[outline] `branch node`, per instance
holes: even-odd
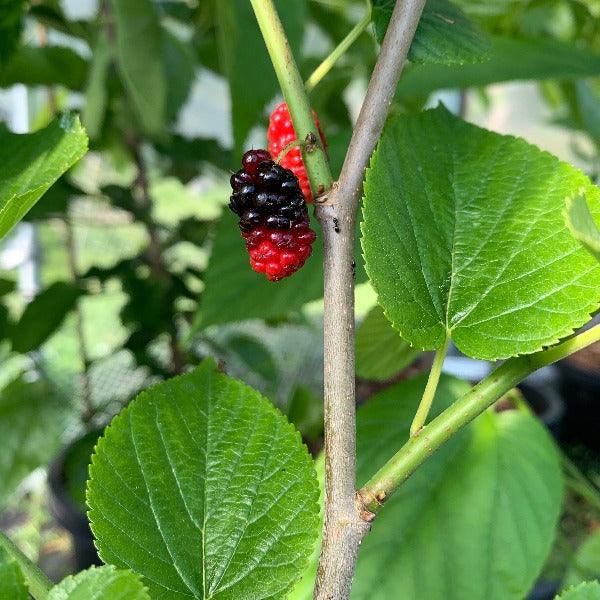
[[[316,206],[329,206],[334,205],[335,193],[337,191],[339,183],[335,180],[329,190],[326,190],[324,185],[320,184],[317,189],[317,194],[313,201]]]
[[[373,510],[379,510],[384,504],[387,498],[384,490],[373,493],[369,488],[362,488],[356,492],[356,502],[358,510],[362,520],[368,523],[372,522],[377,514]]]
[[[370,523],[373,522],[376,516],[375,513],[373,513],[367,510],[363,510],[360,514],[362,520],[366,522],[366,523]]]

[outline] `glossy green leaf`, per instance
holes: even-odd
[[[156,8],[151,0],[111,0],[117,35],[116,46],[117,63],[127,92],[143,128],[150,134],[159,134],[164,131],[167,91],[165,69],[162,58],[163,36]]]
[[[307,303],[323,296],[322,253],[322,245],[319,225],[313,221],[312,226],[318,237],[313,246],[313,253],[304,266],[292,276],[277,282],[268,282],[264,276],[253,271],[250,266],[247,252],[239,231],[236,218],[227,209],[218,224],[208,268],[205,274],[205,287],[194,326],[197,331],[210,325],[256,318],[279,318],[298,310]],[[357,257],[356,278],[357,282],[363,282],[366,278],[362,260]]]
[[[600,579],[600,532],[597,531],[589,536],[581,545],[577,550],[573,559],[572,564],[565,575],[563,582],[563,588],[567,588],[578,585],[585,581],[595,579]]]
[[[245,0],[216,1],[218,25],[218,41],[219,55],[228,78],[232,108],[232,122],[236,153],[241,156],[244,142],[252,127],[261,117],[266,104],[279,92],[279,87],[250,2]],[[306,0],[276,0],[276,5],[291,46],[296,56],[303,37],[306,14]]]
[[[17,135],[0,126],[0,163],[2,167],[0,174],[0,240],[17,223],[59,177],[81,158],[87,150],[87,137],[77,118],[70,115],[66,115],[44,129],[32,134]]]
[[[384,381],[408,366],[419,354],[419,350],[410,346],[407,342],[403,340],[385,316],[380,306],[375,306],[367,315],[356,332],[356,371],[358,376],[365,379]]]
[[[99,442],[91,465],[88,486],[89,516],[100,555],[106,562],[141,573],[153,599],[211,598],[217,600],[250,598],[282,599],[299,576],[318,536],[318,486],[311,460],[296,431],[274,407],[256,391],[217,372],[212,361],[205,361],[197,370],[158,385],[139,395],[111,424]]]
[[[600,582],[596,581],[592,581],[590,582],[585,582],[577,586],[570,588],[557,596],[556,600],[600,600]]]
[[[46,85],[44,86],[61,85],[73,90],[83,90],[86,82],[88,66],[86,60],[69,48],[56,46],[35,47],[25,46],[16,51],[5,65],[0,70],[0,87],[9,87],[17,83],[31,86]]]
[[[98,568],[92,567],[73,576],[68,577],[52,588],[48,596],[48,600],[151,600],[139,576],[130,571],[118,570],[111,566],[103,566]]]
[[[29,592],[23,575],[18,565],[4,550],[0,549],[0,598],[8,600],[29,600]]]
[[[567,204],[565,216],[568,227],[575,238],[600,262],[600,230],[591,213],[588,205],[585,196],[581,195],[567,200]]]
[[[600,216],[600,191],[579,171],[522,140],[486,131],[452,116],[444,107],[411,116],[400,116],[389,122],[374,154],[366,177],[362,243],[369,275],[387,316],[405,339],[421,349],[439,349],[448,335],[466,355],[491,360],[535,351],[552,344],[588,321],[600,302],[600,267],[565,228],[563,214],[565,198],[583,190],[592,202],[594,215]]]
[[[427,0],[409,52],[409,59],[416,63],[460,64],[485,61],[490,45],[489,40],[483,31],[472,21],[468,18],[458,6],[448,0]],[[396,0],[373,0],[372,14],[377,37],[380,43],[383,41]]]
[[[562,503],[562,476],[559,458],[548,434],[534,417],[514,411],[483,414],[466,432],[453,453],[445,446],[443,455],[437,455],[406,482],[399,492],[390,498],[362,545],[352,596],[353,600],[387,600],[392,597],[407,600],[461,600],[479,598],[490,600],[522,600],[539,575],[551,547]],[[395,450],[394,440],[406,439],[410,422],[425,382],[423,376],[414,382],[399,385],[395,391],[379,397],[363,409],[359,417],[359,442],[358,482],[364,482]],[[452,400],[447,385],[437,395]]]
[[[396,92],[399,97],[426,95],[438,89],[460,89],[477,86],[484,86],[498,82],[517,80],[539,80],[550,79],[571,80],[600,74],[600,56],[584,48],[555,40],[541,39],[531,40],[492,36],[490,51],[485,62],[480,64],[448,65],[432,64],[418,65],[405,69]]]
[[[30,383],[17,379],[0,391],[0,438],[2,442],[2,451],[0,455],[0,509],[23,478],[36,468],[49,462],[60,447],[64,416],[64,409],[52,395],[48,385],[42,381]]]
[[[22,353],[29,352],[37,348],[47,340],[59,327],[69,311],[73,309],[77,300],[81,294],[80,290],[72,285],[64,282],[56,282],[45,289],[28,304],[20,319],[11,330],[12,347],[14,351]]]

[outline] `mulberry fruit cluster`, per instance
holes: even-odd
[[[271,114],[267,133],[268,145],[268,149],[271,155],[276,158],[285,147],[296,139],[296,134],[288,108],[285,102],[278,105]],[[306,202],[312,203],[313,198],[307,173],[302,159],[301,148],[298,146],[291,148],[281,160],[281,165],[285,168],[290,169],[297,177]],[[316,113],[313,110],[313,119],[320,135],[323,146],[326,151],[327,144]]]
[[[240,218],[239,225],[249,253],[251,266],[257,272],[264,273],[270,281],[277,281],[292,274],[301,268],[310,255],[315,237],[315,233],[310,227],[306,204],[297,178],[292,171],[274,162],[268,151],[261,149],[247,151],[242,158],[242,168],[231,176],[232,193],[229,206]]]

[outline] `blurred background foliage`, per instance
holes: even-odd
[[[44,527],[43,483],[36,468],[47,466],[64,445],[106,424],[135,394],[153,382],[180,373],[209,354],[217,358],[228,372],[264,392],[299,428],[312,450],[319,450],[322,430],[322,279],[319,250],[297,276],[277,284],[265,282],[249,269],[233,216],[224,209],[228,201],[228,180],[246,147],[264,147],[268,114],[280,98],[277,83],[248,0],[0,0],[0,119],[13,131],[38,130],[63,111],[78,111],[90,138],[90,153],[46,194],[0,248],[0,505],[0,526],[11,529],[30,555],[61,545],[62,538]],[[392,111],[412,111],[443,100],[451,110],[497,131],[516,133],[574,163],[596,179],[600,171],[600,0],[456,0],[456,4],[490,43],[486,62],[471,64],[419,63],[417,50],[399,86]],[[378,20],[363,33],[310,96],[327,136],[333,172],[339,171],[364,90],[378,52]],[[398,378],[409,364],[428,362],[396,335],[378,307],[359,260],[357,267],[357,367],[361,400]],[[365,14],[365,0],[281,0],[277,4],[305,79]],[[79,483],[72,495],[80,503],[85,459],[71,479]],[[374,18],[394,4],[392,0],[374,1]],[[596,522],[586,515],[574,538]]]

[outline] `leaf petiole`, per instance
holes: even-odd
[[[291,150],[295,147],[305,148],[308,142],[295,139],[290,142],[280,151],[275,160],[275,162],[279,164],[281,161],[288,153]]]
[[[448,334],[445,340],[443,346],[436,351],[433,363],[425,389],[420,403],[410,428],[410,436],[413,437],[417,435],[424,426],[432,404],[439,381],[441,375],[443,363],[448,350],[450,339]]]

